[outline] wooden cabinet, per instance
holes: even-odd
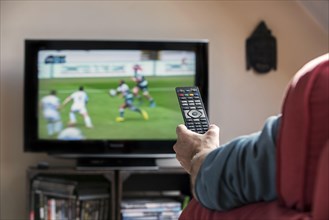
[[[34,218],[35,220],[40,219],[40,215],[36,214],[32,215],[36,205],[34,199],[36,193],[33,184],[34,181],[42,178],[52,178],[75,182],[79,184],[80,182],[89,183],[92,189],[94,183],[100,182],[108,184],[109,198],[107,203],[109,214],[107,219],[114,220],[121,220],[121,202],[127,198],[143,199],[146,198],[167,198],[174,199],[182,203],[191,196],[191,189],[189,176],[182,168],[160,168],[156,169],[152,168],[148,169],[135,169],[131,168],[127,169],[109,169],[99,168],[101,169],[94,168],[91,170],[78,170],[72,167],[67,168],[51,168],[45,169],[29,168],[27,171],[27,191],[28,195],[27,208],[29,211],[30,219]],[[103,219],[97,212],[98,219]],[[78,193],[74,192],[75,195],[78,200]],[[81,216],[80,220],[88,217]]]

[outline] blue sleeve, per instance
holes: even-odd
[[[281,117],[279,116],[273,116],[267,120],[261,132],[256,133],[246,136],[242,136],[234,140],[211,152],[205,159],[198,173],[195,184],[195,193],[198,200],[207,208],[220,211],[231,209],[249,203],[263,201],[269,201],[276,198],[275,171],[276,138]]]

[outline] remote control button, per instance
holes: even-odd
[[[196,110],[192,110],[188,112],[188,115],[193,118],[197,118],[201,116],[202,114],[202,113]]]

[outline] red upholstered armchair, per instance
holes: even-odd
[[[189,204],[184,210],[180,217],[180,220],[225,220],[230,219],[261,220],[265,219],[282,220],[308,220],[329,220],[329,53],[306,64],[294,77],[289,86],[282,108],[282,119],[279,136],[277,142],[277,151],[276,155],[277,167],[277,200],[270,202],[260,202],[247,205],[238,208],[223,212],[213,211],[204,207],[194,199]]]

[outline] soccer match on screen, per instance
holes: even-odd
[[[38,131],[40,139],[81,140],[123,139],[128,140],[136,137],[142,140],[169,139],[176,139],[175,128],[179,124],[184,122],[180,111],[175,92],[175,87],[182,86],[190,86],[194,84],[195,68],[195,52],[189,51],[153,50],[149,51],[139,50],[41,50],[38,55],[39,100]]]

